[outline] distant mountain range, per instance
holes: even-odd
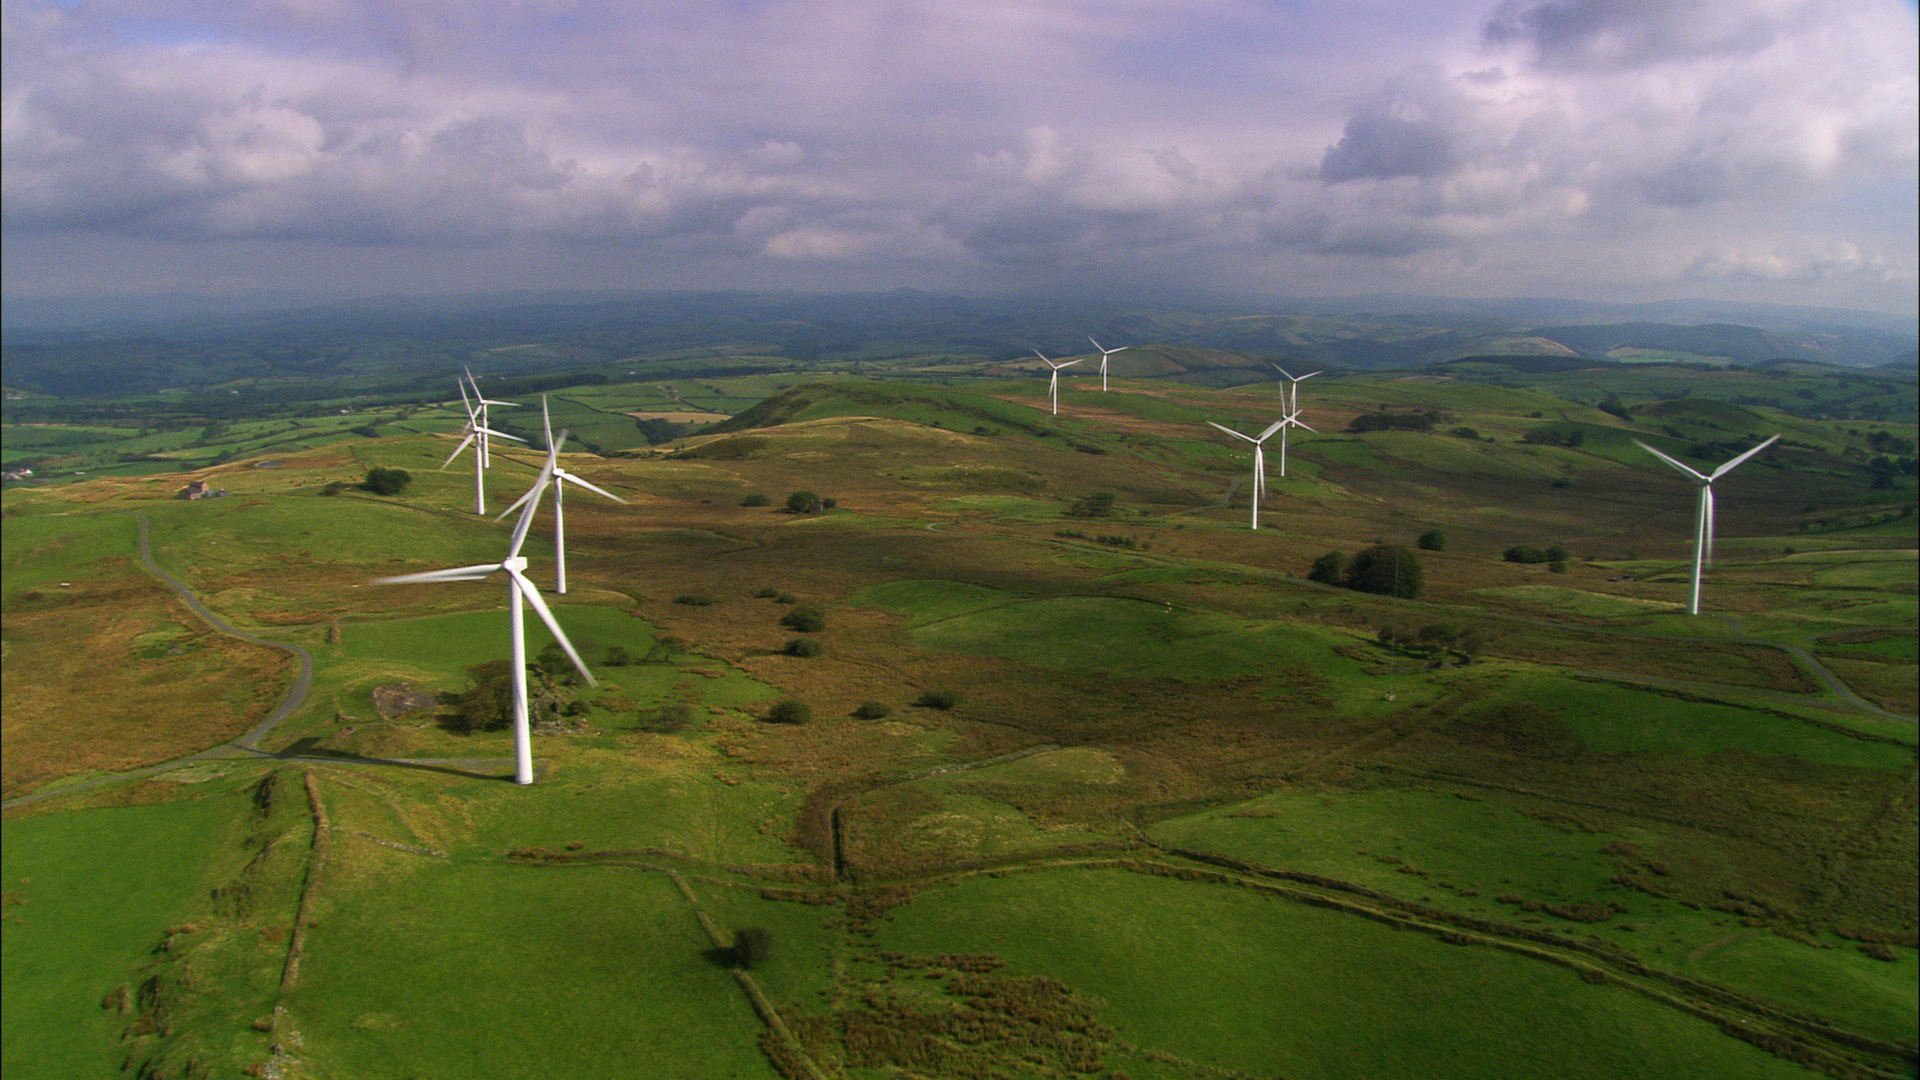
[[[1274,360],[1362,370],[1415,367],[1478,356],[1556,356],[1597,362],[1761,363],[1788,359],[1860,368],[1915,366],[1914,320],[1862,311],[1683,301],[1623,305],[1548,299],[1485,300],[1404,296],[1198,302],[1182,307],[1029,297],[968,297],[901,290],[884,293],[816,295],[750,293],[544,294],[372,299],[265,311],[209,312],[170,321],[110,321],[130,312],[95,303],[90,325],[53,325],[80,313],[51,301],[8,301],[7,383],[62,395],[209,385],[240,378],[425,374],[462,365],[503,373],[709,359],[724,366],[745,360],[791,368],[947,357],[956,362],[1008,362],[1040,349],[1052,355],[1085,355],[1090,333],[1109,346],[1198,349],[1215,357],[1194,367],[1232,369]]]

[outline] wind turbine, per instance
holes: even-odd
[[[1282,417],[1264,430],[1258,437],[1250,436],[1208,420],[1209,425],[1253,446],[1253,472],[1254,476],[1251,503],[1251,528],[1257,530],[1259,526],[1258,517],[1261,497],[1265,492],[1266,487],[1263,450],[1265,441],[1277,432],[1284,431],[1288,425],[1288,417]]]
[[[1290,399],[1286,387],[1282,386],[1283,422],[1281,434],[1280,475],[1285,478],[1288,441],[1287,428],[1298,427],[1317,433],[1317,430],[1299,420],[1298,393],[1298,383],[1323,372],[1318,371],[1296,377],[1278,364],[1272,364],[1276,369],[1290,381],[1292,390]]]
[[[1078,359],[1057,363],[1046,357],[1036,348],[1034,354],[1051,368],[1050,385],[1051,413],[1057,416],[1058,408],[1058,386],[1059,378],[1058,373],[1060,369],[1082,362]]]
[[[477,383],[477,379],[468,368],[463,368],[467,382],[471,386],[478,409],[479,424],[485,428],[488,423],[487,406],[498,405],[505,407],[517,407],[517,403],[486,399],[482,395]],[[490,439],[483,435],[480,441],[481,456],[485,466],[491,468]]]
[[[1642,448],[1690,478],[1697,484],[1699,491],[1696,515],[1695,546],[1688,606],[1688,615],[1699,614],[1702,570],[1705,564],[1711,561],[1714,523],[1714,501],[1712,483],[1780,438],[1778,434],[1717,467],[1711,474],[1703,474],[1669,455],[1637,439],[1632,440]]]
[[[598,684],[525,572],[529,562],[520,552],[532,520],[534,506],[527,506],[515,528],[507,557],[498,563],[482,564],[375,579],[377,584],[433,583],[478,580],[505,571],[510,594],[511,660],[516,784],[527,785],[534,781],[530,735],[524,605],[530,603],[589,686]]]
[[[1100,372],[1102,377],[1102,388],[1103,392],[1108,390],[1107,378],[1108,374],[1108,357],[1113,353],[1124,351],[1130,347],[1121,347],[1114,349],[1107,349],[1101,346],[1096,340],[1089,336],[1089,340],[1101,354]]]
[[[556,559],[556,594],[567,593],[566,580],[564,537],[563,496],[565,483],[571,483],[624,504],[625,500],[563,469],[558,462],[559,449],[569,434],[565,429],[557,440],[553,437],[546,397],[542,395],[543,420],[548,448],[548,459],[535,485],[498,516],[502,519],[527,503],[536,508],[542,493],[551,489],[555,524],[554,540]]]
[[[475,446],[475,513],[484,515],[486,511],[484,487],[484,470],[490,462],[489,439],[494,436],[525,442],[524,439],[491,429],[486,423],[485,408],[487,404],[509,404],[480,398],[478,406],[468,395],[466,382],[460,382],[460,389],[464,407],[469,419],[464,431],[465,437],[441,466],[442,471],[464,450],[471,444]],[[478,396],[477,385],[474,396]]]

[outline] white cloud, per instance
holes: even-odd
[[[266,0],[239,6],[184,0],[91,0],[69,10],[36,0],[9,0],[5,107],[7,226],[17,235],[133,238],[403,247],[542,243],[612,245],[667,274],[696,254],[805,278],[807,264],[872,275],[891,265],[974,283],[984,271],[1011,285],[1078,273],[1127,283],[1181,272],[1227,285],[1458,283],[1473,272],[1527,287],[1577,266],[1624,261],[1675,285],[1766,280],[1844,291],[1876,275],[1911,273],[1911,211],[1882,227],[1843,209],[1854,191],[1912,184],[1915,167],[1915,37],[1910,12],[1876,0],[1508,0],[1471,24],[1455,4],[1136,0],[778,0],[722,7],[690,1],[594,6],[567,0]],[[1753,227],[1752,208],[1791,209],[1804,234]]]

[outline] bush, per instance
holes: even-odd
[[[680,732],[688,729],[695,719],[696,711],[692,705],[676,703],[640,711],[637,715],[640,729],[649,732],[667,734]]]
[[[629,651],[622,646],[616,645],[608,647],[602,661],[603,666],[612,667],[628,666],[633,663],[633,659]]]
[[[798,514],[806,514],[817,513],[824,509],[824,504],[820,496],[813,492],[804,490],[791,493],[786,499],[785,508],[789,513]]]
[[[1455,436],[1471,440],[1477,440],[1481,437],[1476,428],[1468,427],[1456,427],[1451,429],[1449,433]]]
[[[411,483],[412,477],[407,471],[376,466],[369,469],[361,486],[365,490],[378,495],[387,496],[397,495]]]
[[[1066,512],[1067,517],[1103,518],[1114,516],[1116,496],[1112,493],[1102,492],[1076,499]]]
[[[856,718],[868,720],[882,719],[892,714],[891,708],[883,703],[869,701],[861,703],[851,714]]]
[[[1568,572],[1568,564],[1566,560],[1563,559],[1559,560],[1554,560],[1548,563],[1548,568],[1550,572],[1558,574],[1563,574]]]
[[[771,599],[780,595],[777,590],[770,587],[764,587],[757,590],[752,594],[756,598]]]
[[[770,498],[764,494],[755,493],[744,496],[739,504],[744,507],[762,507],[770,505]]]
[[[964,699],[962,694],[956,691],[946,690],[924,692],[914,703],[919,706],[944,710],[949,710],[957,706]]]
[[[337,496],[349,486],[346,481],[334,481],[327,484],[320,490],[319,494],[323,496]]]
[[[741,968],[754,968],[764,963],[770,955],[770,934],[765,929],[753,927],[736,930],[733,937],[733,943],[730,950],[734,963]]]
[[[674,602],[682,605],[699,607],[710,606],[715,603],[714,599],[707,596],[695,594],[686,594],[675,597]]]
[[[799,724],[808,722],[811,718],[811,708],[805,703],[796,699],[784,699],[775,703],[768,711],[767,719],[773,722]]]
[[[803,606],[795,608],[780,620],[780,626],[802,633],[817,633],[825,630],[826,622],[823,611],[813,606]]]
[[[1330,585],[1342,585],[1345,576],[1348,556],[1343,551],[1335,550],[1326,553],[1315,560],[1308,573],[1308,580]]]
[[[1446,547],[1446,538],[1444,533],[1436,529],[1423,533],[1417,538],[1416,545],[1421,550],[1444,551]]]
[[[1529,545],[1516,545],[1505,550],[1502,555],[1503,561],[1527,564],[1540,563],[1549,561],[1546,552],[1540,548]]]
[[[1424,572],[1416,555],[1409,549],[1392,545],[1378,545],[1364,550],[1356,555],[1346,571],[1345,586],[1356,591],[1407,599],[1417,598],[1423,589]]]
[[[775,603],[785,605],[791,605],[797,603],[797,597],[792,594],[786,593],[776,593],[773,598]]]
[[[792,638],[786,644],[783,651],[788,655],[805,658],[819,655],[823,649],[820,641],[810,638]]]

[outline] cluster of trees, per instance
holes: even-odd
[[[785,502],[785,511],[791,514],[815,514],[837,507],[837,499],[830,497],[823,497],[814,492],[803,490],[790,493]]]
[[[1569,558],[1569,552],[1563,545],[1553,544],[1544,548],[1531,545],[1517,545],[1504,550],[1502,557],[1504,561],[1523,564],[1556,563],[1564,565]]]
[[[1076,499],[1066,511],[1066,516],[1085,518],[1106,518],[1115,516],[1116,510],[1115,506],[1116,496],[1109,492],[1099,492]]]
[[[1443,660],[1449,653],[1469,663],[1483,651],[1487,639],[1480,630],[1451,623],[1438,623],[1414,627],[1391,624],[1381,627],[1377,634],[1377,640],[1381,645],[1409,655]]]
[[[1438,410],[1428,410],[1420,412],[1372,412],[1359,414],[1346,429],[1353,434],[1379,430],[1408,430],[1430,432],[1438,424],[1448,419],[1446,414]]]
[[[1417,598],[1424,588],[1424,570],[1414,552],[1398,545],[1375,545],[1349,557],[1344,551],[1336,550],[1325,553],[1313,562],[1307,576],[1309,580],[1368,593],[1407,599]]]

